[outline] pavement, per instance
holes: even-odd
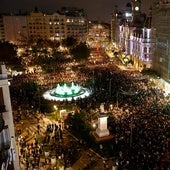
[[[79,159],[78,159],[69,167],[65,168],[67,170],[111,170],[113,169],[112,164],[113,166],[113,160],[111,159],[106,160],[103,158],[98,154],[91,149],[90,148],[86,148],[83,144],[80,144],[76,138],[66,130],[64,129],[63,128],[64,132],[63,135],[64,143],[69,145],[69,142],[75,143],[75,145],[80,147],[79,152]],[[23,129],[22,130],[21,136],[26,138],[26,142],[28,143],[32,143],[34,140],[37,130],[37,125],[39,124],[41,128],[40,129],[40,134],[38,135],[43,135],[45,131],[48,124],[51,123],[59,123],[53,120],[50,120],[46,117],[41,118],[38,123],[37,119],[24,119],[17,124],[16,125],[15,127],[18,129],[19,128]],[[42,170],[58,169],[58,168],[52,165],[50,164],[52,163],[45,164],[45,154],[43,153],[42,157],[41,155],[40,163],[39,167],[35,167],[34,169],[30,168],[26,169],[25,163],[20,163],[21,170]],[[20,149],[20,147],[18,144],[18,149]],[[63,170],[64,170],[64,168],[63,166]]]

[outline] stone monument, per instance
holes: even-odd
[[[96,133],[99,137],[103,137],[108,136],[110,135],[109,130],[107,128],[107,119],[108,117],[104,115],[101,115],[98,119],[98,128],[96,129]]]

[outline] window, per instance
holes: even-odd
[[[147,53],[147,47],[144,47],[144,53]]]
[[[147,31],[145,29],[144,33],[144,37],[146,40],[147,36]]]

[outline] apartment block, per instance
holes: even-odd
[[[161,77],[168,82],[170,82],[170,1],[161,1],[153,6],[153,27],[155,28],[156,34],[156,43],[154,56],[153,61],[153,66],[154,70],[156,70],[160,76]]]
[[[26,42],[28,38],[27,27],[27,20],[25,15],[4,15],[3,18],[4,32],[5,36],[5,40],[13,43],[16,44],[24,43],[25,40]]]
[[[5,36],[4,27],[3,18],[1,14],[0,16],[0,41],[4,41],[5,40]]]
[[[75,38],[79,41],[85,41],[87,37],[88,29],[88,23],[87,18],[84,12],[84,10],[75,8],[62,8],[61,11],[56,12],[51,14],[47,14],[40,11],[36,8],[35,9],[35,10],[30,12],[26,15],[25,16],[17,15],[3,15],[2,20],[3,21],[1,25],[0,24],[0,29],[4,27],[4,40],[12,42],[16,44],[22,44],[28,41],[31,41],[36,42],[40,39],[47,40],[61,40],[71,36]]]

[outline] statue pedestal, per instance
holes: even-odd
[[[100,143],[108,141],[114,139],[114,136],[112,134],[106,135],[108,136],[99,137],[99,135],[95,132],[97,131],[91,131],[90,134],[92,136],[96,143]]]
[[[98,120],[98,129],[97,127],[96,131],[94,131],[90,132],[90,133],[97,143],[100,142],[109,141],[107,140],[111,140],[115,137],[111,134],[110,134],[109,130],[107,128],[107,119],[108,117],[104,115],[103,115],[99,117]]]
[[[108,129],[107,128],[107,119],[108,117],[104,115],[101,115],[98,119],[98,128],[96,130],[96,134],[100,137],[104,137],[109,135],[110,134]]]
[[[103,137],[111,135],[110,134],[109,130],[108,129],[102,130],[98,128],[96,129],[96,133],[99,137]]]

